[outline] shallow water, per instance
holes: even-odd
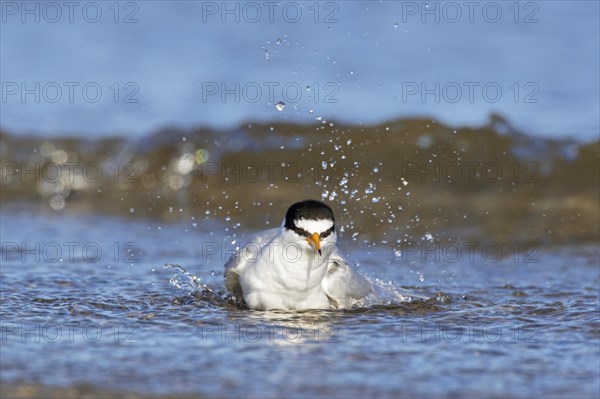
[[[201,290],[192,293],[186,274],[164,264],[176,264],[196,278],[196,283],[218,293],[222,290],[222,259],[227,253],[207,254],[206,243],[220,243],[230,240],[222,226],[214,222],[165,224],[152,220],[133,221],[99,215],[54,214],[25,207],[10,206],[0,212],[3,248],[1,273],[2,291],[2,381],[68,388],[82,384],[141,394],[272,397],[278,396],[391,397],[404,396],[453,397],[539,397],[548,396],[597,397],[599,393],[599,288],[598,249],[595,245],[542,247],[528,257],[513,253],[497,261],[476,251],[450,262],[447,254],[426,257],[398,254],[383,244],[374,246],[342,236],[340,246],[361,271],[382,287],[401,289],[431,298],[406,303],[390,301],[360,309],[293,312],[258,312],[236,308],[220,297]]]
[[[2,103],[0,123],[0,397],[100,397],[343,397],[600,397],[600,248],[598,42],[598,2],[485,2],[472,8],[455,2],[283,2],[274,6],[275,20],[241,21],[208,12],[208,7],[264,7],[256,2],[92,2],[100,20],[90,21],[77,4],[73,15],[59,2],[12,2],[2,2]],[[360,309],[260,312],[237,308],[223,287],[222,266],[236,246],[256,231],[278,226],[289,204],[307,198],[322,199],[334,209],[341,251],[378,289]],[[299,22],[289,21],[284,10],[303,12]],[[458,9],[463,18],[455,22],[444,12]],[[498,10],[497,22],[481,12]],[[96,99],[84,88],[97,88]],[[255,99],[247,88],[260,90]]]

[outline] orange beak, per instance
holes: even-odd
[[[321,255],[320,237],[319,234],[315,233],[314,232],[311,236],[306,239],[310,246],[314,248],[314,249],[318,251],[319,255]]]

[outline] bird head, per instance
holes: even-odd
[[[315,252],[322,256],[322,247],[326,244],[335,244],[336,240],[334,215],[332,209],[327,205],[319,201],[313,200],[306,200],[292,205],[287,211],[284,223],[284,228],[293,232],[299,236],[299,239],[304,239]]]

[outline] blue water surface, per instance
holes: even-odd
[[[231,127],[247,121],[282,121],[305,123],[321,120],[369,124],[400,117],[423,115],[454,124],[482,124],[496,111],[530,134],[548,137],[572,137],[586,141],[599,137],[599,6],[597,1],[475,2],[470,7],[461,2],[365,2],[261,2],[141,1],[78,3],[71,9],[59,2],[49,6],[39,2],[3,2],[0,49],[2,90],[1,128],[18,133],[33,132],[46,135],[72,134],[89,137],[109,135],[142,135],[165,125]]]

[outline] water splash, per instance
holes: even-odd
[[[373,289],[373,293],[366,298],[361,305],[364,307],[370,307],[382,305],[396,305],[409,302],[420,301],[425,301],[431,299],[428,297],[397,286],[391,281],[386,281],[376,278],[377,279],[372,279],[365,276],[371,282]]]
[[[199,293],[212,295],[218,298],[222,299],[220,295],[203,283],[202,283],[200,278],[192,274],[179,265],[166,263],[162,268],[174,271],[173,276],[169,280],[170,284],[181,290],[189,289],[188,294],[192,294]]]

